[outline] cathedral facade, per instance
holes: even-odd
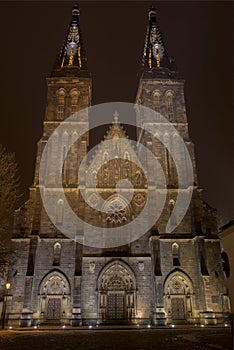
[[[227,282],[222,263],[220,241],[217,234],[216,213],[201,198],[201,190],[198,185],[193,144],[189,136],[184,95],[184,81],[180,76],[173,58],[167,54],[154,9],[149,9],[149,19],[143,58],[142,72],[135,103],[162,114],[181,136],[189,152],[193,168],[192,199],[183,219],[170,234],[165,231],[168,220],[176,221],[172,214],[178,195],[178,173],[172,158],[160,140],[170,143],[181,159],[185,156],[179,153],[176,135],[160,134],[160,121],[152,123],[151,128],[155,137],[143,130],[137,130],[137,142],[147,147],[160,162],[167,184],[165,205],[159,218],[143,236],[127,244],[110,247],[91,247],[64,235],[58,228],[67,219],[64,204],[53,164],[58,158],[63,164],[63,191],[75,213],[86,222],[96,227],[121,227],[139,215],[144,207],[150,185],[143,172],[134,160],[138,150],[129,142],[119,157],[109,159],[111,154],[115,154],[116,150],[100,145],[90,163],[90,171],[82,182],[78,182],[78,173],[81,162],[89,151],[90,135],[87,131],[74,143],[68,152],[68,141],[78,138],[71,122],[62,133],[54,133],[55,157],[51,146],[51,165],[45,168],[45,184],[54,192],[53,202],[56,226],[50,219],[42,204],[39,180],[39,171],[42,154],[48,140],[59,124],[75,113],[87,109],[91,104],[92,79],[87,69],[87,63],[82,43],[78,8],[74,7],[70,26],[63,46],[51,75],[47,80],[48,87],[47,102],[43,134],[38,143],[34,182],[30,189],[29,200],[16,212],[14,229],[12,241],[15,253],[9,273],[11,289],[7,307],[8,323],[14,325],[29,326],[52,323],[77,326],[103,324],[140,324],[167,325],[179,323],[206,324],[223,324],[227,322],[230,309],[227,288]],[[104,140],[128,139],[126,132],[120,123],[116,112]],[[92,206],[85,202],[81,194],[81,187],[88,195],[91,190],[91,178],[95,180],[99,193],[105,201],[105,210],[100,213],[95,208],[95,202],[99,200],[93,195],[88,196]],[[128,179],[133,185],[133,194],[130,203],[126,204],[125,197],[116,194],[116,184],[123,179]],[[76,127],[81,129],[89,126],[89,116],[84,112]],[[140,125],[147,125],[149,118],[138,116]],[[96,169],[96,162],[99,158],[103,160],[102,168]],[[77,236],[82,236],[82,225],[77,230]]]

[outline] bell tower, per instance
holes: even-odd
[[[52,163],[46,170],[44,182],[46,187],[54,188],[55,194],[55,210],[63,212],[62,203],[59,197],[58,180],[55,175],[55,168],[59,162],[63,162],[63,184],[64,190],[71,202],[78,200],[79,194],[77,177],[80,162],[86,154],[89,143],[89,133],[84,133],[72,146],[68,153],[68,144],[70,140],[77,140],[76,130],[88,129],[88,113],[86,109],[91,105],[91,96],[92,80],[87,68],[87,60],[84,51],[79,21],[79,10],[76,4],[72,11],[72,18],[61,50],[57,57],[51,76],[47,80],[47,101],[43,131],[43,135],[38,144],[38,150],[34,182],[30,190],[30,196],[36,206],[36,210],[34,210],[32,224],[32,231],[40,231],[40,236],[51,236],[61,235],[54,226],[52,229],[50,221],[41,205],[41,200],[39,190],[39,170],[42,153],[51,135],[62,122],[64,123],[63,134],[54,133],[52,145],[50,149]],[[81,110],[83,110],[82,115],[79,119],[75,118],[73,122],[66,125],[66,119],[70,117]]]
[[[194,288],[196,284],[203,291],[202,296],[196,295],[196,300],[205,314],[220,308],[213,305],[215,299],[212,295],[217,294],[219,290],[224,290],[226,304],[227,300],[223,273],[221,272],[218,279],[217,271],[222,269],[220,257],[220,245],[217,233],[216,215],[215,210],[202,200],[202,190],[198,185],[194,147],[189,135],[184,92],[184,82],[177,68],[174,58],[169,56],[158,24],[156,10],[151,7],[148,13],[148,24],[142,63],[142,71],[135,103],[148,107],[157,113],[154,119],[149,113],[136,113],[137,123],[143,127],[138,133],[138,140],[150,149],[160,163],[165,175],[167,186],[167,196],[163,212],[152,230],[152,235],[150,239],[154,279],[156,316],[157,324],[163,324],[165,314],[169,323],[183,319],[189,319],[193,308],[197,309],[191,295],[192,284],[189,288],[189,280],[183,273],[188,274],[193,281]],[[183,161],[185,156],[178,142],[178,133],[189,153],[193,170],[193,183],[179,184],[178,169],[166,145],[170,145],[179,159]],[[177,222],[177,217],[173,215],[173,209],[180,191],[187,191],[192,190],[191,202],[183,219],[172,232],[168,233],[165,229],[169,220]],[[189,289],[188,298],[183,300],[176,297],[177,288],[184,288],[184,296]],[[173,126],[174,132],[170,134],[165,133],[165,124]],[[219,255],[219,262],[211,257]],[[148,126],[152,133],[143,131]],[[181,287],[186,279],[186,287]],[[160,114],[164,117],[163,126]],[[182,173],[186,174],[186,166]],[[169,287],[170,282],[174,288]],[[181,314],[176,313],[179,309]],[[194,260],[190,261],[192,255]]]
[[[159,230],[163,232],[176,200],[179,183],[176,165],[167,148],[163,146],[159,139],[165,144],[169,144],[176,152],[177,156],[183,161],[184,157],[183,151],[179,146],[177,133],[179,134],[188,150],[192,164],[193,170],[193,183],[189,184],[192,188],[193,192],[193,199],[190,207],[184,219],[174,232],[190,234],[196,234],[201,231],[202,224],[196,209],[192,208],[195,201],[200,201],[201,191],[198,186],[196,166],[194,151],[194,145],[189,136],[188,125],[184,93],[184,82],[177,68],[174,57],[169,56],[160,30],[155,9],[151,7],[148,12],[148,23],[142,65],[142,70],[136,99],[136,103],[150,108],[164,117],[168,124],[173,126],[175,132],[170,135],[164,131],[160,120],[152,120],[150,116],[142,116],[137,114],[138,125],[146,126],[149,125],[153,135],[143,132],[138,132],[138,140],[147,146],[153,153],[161,164],[166,178],[167,186],[167,207],[158,223]],[[208,231],[215,233],[216,230],[214,221]],[[194,206],[204,208],[201,202]]]

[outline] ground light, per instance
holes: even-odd
[[[92,327],[92,325],[89,325],[89,329],[93,328]]]
[[[11,326],[9,326],[8,329],[13,329],[13,327]]]
[[[171,327],[174,328],[176,326],[173,324],[171,324]]]
[[[64,325],[62,325],[62,328],[65,329],[67,327]]]
[[[151,328],[151,325],[150,324],[146,327]]]
[[[203,323],[201,326],[202,327],[204,327]]]
[[[3,298],[3,302],[1,318],[1,327],[3,331],[5,327],[6,310],[7,304],[7,299],[9,291],[9,290],[11,287],[11,283],[9,282],[8,281],[5,285],[5,292]]]

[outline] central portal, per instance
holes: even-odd
[[[118,323],[127,322],[131,322],[136,313],[135,306],[135,278],[132,272],[128,266],[121,262],[114,262],[103,269],[103,270],[99,278],[99,318],[101,323],[109,322]]]

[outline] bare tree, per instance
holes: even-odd
[[[19,184],[18,170],[17,165],[14,154],[7,151],[5,147],[0,144],[0,280],[4,280],[6,276],[7,270],[11,257],[11,244],[12,228],[14,216],[14,211],[20,197]]]

